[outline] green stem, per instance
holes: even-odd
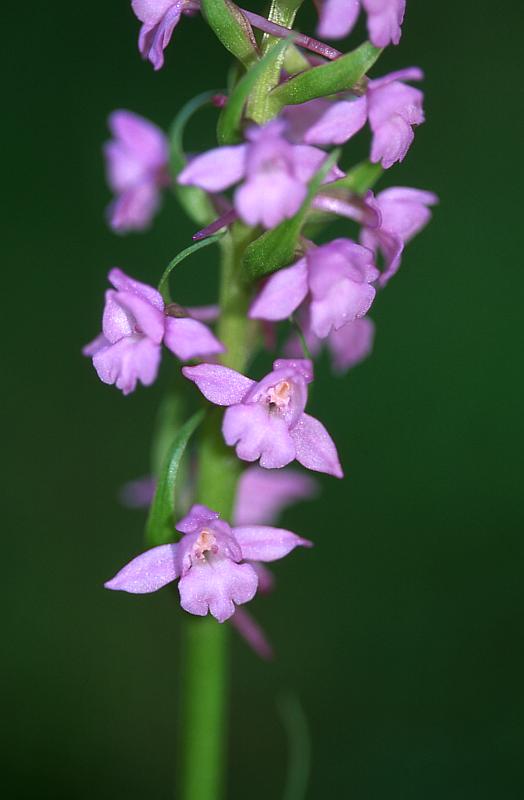
[[[183,717],[183,746],[184,750],[182,798],[186,800],[216,800],[223,796],[225,746],[225,724],[227,703],[228,669],[227,648],[228,628],[211,618],[200,619],[188,620],[185,625],[184,638],[184,691],[185,713]]]
[[[226,755],[228,675],[228,627],[209,617],[204,620],[189,617],[185,621],[185,667],[183,697],[185,708],[182,746],[183,750],[181,800],[219,800],[223,797]],[[228,366],[242,372],[249,356],[249,323],[247,319],[248,295],[241,274],[241,256],[254,233],[240,224],[235,224],[220,244],[222,255],[220,295],[221,314],[217,334],[228,350],[222,360]],[[209,414],[203,426],[199,452],[198,501],[219,512],[225,520],[231,520],[238,478],[240,474],[240,464],[233,451],[225,446],[220,429],[222,413],[218,408],[215,413]]]

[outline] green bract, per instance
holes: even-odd
[[[159,476],[154,499],[150,509],[146,525],[146,539],[150,547],[171,542],[173,538],[173,526],[175,507],[175,492],[177,477],[182,457],[190,438],[204,417],[205,413],[202,409],[192,416],[180,429],[176,435],[167,453]]]
[[[381,53],[381,49],[373,46],[369,42],[365,42],[355,50],[324,65],[312,68],[295,76],[274,89],[271,94],[272,101],[279,110],[286,105],[303,103],[316,98],[323,97],[349,90],[362,78],[373,65]]]
[[[230,52],[248,68],[258,59],[258,48],[250,25],[238,7],[229,0],[201,0],[201,6],[202,12],[207,22],[226,49]]]
[[[217,130],[217,138],[220,145],[233,144],[242,140],[241,125],[244,108],[255,84],[264,73],[267,67],[277,61],[283,53],[288,45],[288,40],[281,40],[277,45],[265,54],[263,58],[244,75],[232,92],[219,118]]]

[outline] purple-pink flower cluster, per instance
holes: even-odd
[[[172,539],[137,556],[105,584],[108,589],[144,594],[177,580],[182,609],[197,616],[212,614],[220,623],[229,619],[261,655],[268,656],[271,649],[260,627],[240,606],[272,587],[272,577],[264,565],[312,543],[285,529],[272,527],[279,510],[314,493],[316,485],[308,475],[284,468],[295,461],[307,470],[342,478],[343,472],[336,445],[321,421],[306,412],[309,388],[315,373],[314,361],[326,347],[335,373],[341,375],[371,354],[376,328],[369,315],[377,296],[399,269],[405,246],[428,222],[438,198],[429,191],[394,185],[375,194],[372,187],[381,173],[404,160],[424,119],[424,92],[411,84],[425,77],[418,67],[405,68],[377,78],[364,73],[347,85],[330,83],[332,71],[321,67],[342,55],[330,46],[295,32],[293,46],[304,51],[300,74],[317,69],[316,91],[300,95],[300,83],[282,67],[272,85],[261,85],[246,99],[228,137],[222,132],[221,144],[202,153],[184,152],[182,165],[170,163],[168,137],[154,124],[130,111],[114,111],[108,120],[112,138],[104,147],[108,183],[115,196],[108,209],[109,224],[116,232],[141,231],[150,225],[167,187],[206,202],[206,226],[192,237],[199,241],[219,232],[238,255],[233,287],[221,285],[221,306],[191,309],[169,301],[164,278],[157,289],[114,268],[108,274],[112,288],[106,291],[101,334],[84,348],[102,382],[115,385],[126,395],[158,378],[163,345],[182,362],[194,362],[180,369],[193,404],[198,401],[190,383],[196,386],[208,407],[222,407],[221,434],[225,447],[233,449],[240,462],[251,462],[240,477],[231,524],[196,498],[194,475],[185,485],[188,512],[172,526]],[[318,35],[334,39],[348,36],[362,11],[366,17],[371,69],[381,47],[400,43],[406,0],[315,0],[319,16]],[[164,51],[182,17],[199,14],[200,0],[132,0],[131,6],[140,23],[139,51],[158,70],[164,65]],[[227,1],[218,36],[235,55],[240,35],[245,37],[241,58],[249,76],[250,60],[256,66],[264,55],[264,43],[255,38],[251,25],[274,37],[289,35],[287,29]],[[345,145],[368,126],[371,134],[367,161],[345,172],[339,165],[346,159],[328,148]],[[243,298],[240,341],[232,341],[224,323],[230,297]],[[155,481],[151,478],[128,489],[126,498],[133,506],[151,502]],[[320,227],[337,220],[345,226],[337,238],[314,240]],[[243,257],[259,244],[264,256],[254,279]],[[215,102],[216,107],[239,109],[234,87]],[[252,365],[244,371],[246,361],[261,353],[268,365],[256,375]],[[238,349],[248,354],[238,365],[230,354]],[[283,90],[286,100],[278,107],[264,101],[276,99]],[[267,80],[268,71],[259,70],[257,81]],[[227,41],[229,25],[236,36]],[[204,3],[205,20],[213,27]],[[217,335],[209,326],[218,321]]]

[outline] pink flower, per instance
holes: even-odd
[[[204,616],[210,613],[221,623],[234,615],[236,606],[250,601],[258,589],[258,575],[249,560],[268,562],[282,558],[298,546],[311,546],[310,542],[287,530],[259,525],[231,527],[224,521],[219,519],[219,514],[202,505],[194,505],[187,516],[181,520],[175,528],[184,535],[178,543],[163,545],[150,549],[134,559],[105,584],[105,588],[138,594],[154,592],[177,578],[182,608],[192,614]]]
[[[250,318],[274,321],[286,319],[308,298],[310,325],[313,334],[322,339],[352,321],[365,315],[372,304],[376,293],[373,283],[380,275],[374,264],[372,251],[348,239],[337,239],[328,244],[309,249],[305,256],[293,265],[275,272],[267,281],[251,306],[249,313]]]
[[[316,0],[320,7],[320,13],[318,29],[319,36],[332,39],[343,38],[350,33],[354,26],[362,5],[367,14],[367,23],[369,38],[376,47],[384,47],[391,43],[398,44],[401,37],[401,28],[405,11],[406,0]]]
[[[105,145],[104,150],[108,183],[117,196],[108,209],[109,222],[114,231],[121,232],[146,229],[150,223],[159,206],[161,189],[169,183],[168,171],[168,139],[157,126],[145,119],[129,111],[119,110],[112,113],[109,118],[109,126],[114,138]]]
[[[224,347],[205,325],[189,317],[179,317],[180,308],[174,304],[166,307],[160,293],[152,287],[131,278],[115,267],[109,273],[108,277],[114,288],[106,292],[101,335],[83,349],[83,354],[93,358],[93,363],[100,379],[106,384],[115,384],[126,395],[135,390],[138,381],[147,386],[153,383],[157,375],[161,354],[162,341],[181,361],[223,352]]]
[[[361,243],[370,249],[376,254],[380,250],[384,259],[384,269],[381,274],[378,282],[380,286],[384,286],[397,271],[400,265],[404,245],[418,233],[431,220],[431,212],[429,207],[438,203],[438,198],[434,193],[407,187],[392,187],[378,194],[374,201],[380,210],[381,218],[381,225],[375,228],[363,227],[361,234]]]
[[[413,127],[424,123],[423,102],[424,96],[422,91],[402,82],[408,80],[423,80],[423,73],[418,67],[411,67],[368,82],[368,114],[373,136],[370,159],[374,163],[381,163],[385,169],[404,159],[414,138]]]
[[[305,145],[292,145],[283,135],[285,124],[282,120],[274,120],[259,128],[252,126],[247,133],[248,143],[216,148],[194,158],[178,176],[178,182],[183,185],[194,185],[214,194],[241,182],[234,195],[234,207],[245,223],[252,226],[260,224],[267,228],[272,228],[285,219],[291,217],[298,211],[307,194],[307,185],[326,157],[324,151]],[[342,177],[343,173],[335,166],[326,178],[327,182]]]
[[[422,91],[405,84],[404,80],[423,80],[423,73],[418,67],[411,67],[368,82],[366,94],[359,96],[350,93],[338,100],[317,99],[286,108],[283,115],[289,125],[290,136],[295,140],[311,145],[344,144],[358,132],[368,120],[373,134],[370,159],[374,163],[381,162],[386,169],[405,157],[414,138],[413,127],[424,123],[423,102],[424,96]]]
[[[227,444],[235,447],[238,457],[247,461],[260,460],[260,465],[268,469],[284,467],[295,459],[308,469],[327,473],[339,477],[343,475],[335,445],[325,428],[318,420],[304,413],[307,397],[307,384],[313,380],[312,363],[307,360],[290,360],[282,359],[274,362],[272,371],[258,383],[227,367],[209,364],[182,368],[183,375],[195,383],[206,399],[215,404],[228,407],[224,416],[222,431]]]
[[[182,15],[192,15],[198,12],[201,6],[197,0],[149,0],[132,0],[132,9],[139,20],[143,23],[139,35],[139,50],[143,58],[150,61],[156,71],[163,67],[164,59],[163,52],[169,43],[174,29],[178,24]]]

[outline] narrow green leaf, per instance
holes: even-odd
[[[282,222],[275,228],[266,232],[246,248],[243,260],[244,267],[252,279],[260,278],[275,271],[288,264],[294,259],[300,233],[314,197],[321,185],[325,177],[336,162],[340,154],[340,150],[334,150],[310,181],[306,197],[301,207],[295,216]]]
[[[248,68],[258,59],[258,48],[250,25],[238,7],[230,0],[201,0],[202,13],[217,37],[226,48],[231,53]]]
[[[216,234],[193,244],[189,246],[177,254],[168,265],[165,270],[158,285],[158,290],[162,295],[166,303],[171,302],[171,299],[168,286],[168,282],[171,271],[180,263],[189,256],[200,249],[208,246],[217,242],[222,238],[223,234]]]
[[[196,223],[203,226],[213,219],[214,211],[206,193],[197,187],[187,186],[182,186],[176,183],[176,177],[186,165],[186,160],[183,142],[185,128],[188,122],[195,112],[210,103],[211,99],[218,92],[214,91],[208,91],[194,97],[183,106],[175,118],[171,127],[169,136],[170,150],[170,170],[174,185],[174,191],[178,200],[190,218]]]
[[[330,184],[330,190],[342,188],[361,195],[373,187],[382,175],[383,169],[380,164],[374,164],[368,161],[365,161],[358,164],[354,167],[342,178]]]
[[[267,52],[265,56],[244,75],[235,88],[230,97],[219,118],[217,133],[218,142],[222,145],[233,144],[241,140],[241,124],[244,107],[254,86],[269,65],[278,60],[291,40],[281,40],[277,46]]]
[[[146,526],[146,538],[148,545],[152,547],[172,541],[174,529],[173,527],[175,507],[175,488],[181,460],[190,438],[198,426],[202,421],[205,414],[205,410],[200,410],[189,419],[180,429],[176,435],[169,450],[166,455],[158,480],[155,496],[151,506]]]
[[[303,103],[312,99],[326,96],[351,89],[367,72],[374,64],[382,51],[369,43],[365,42],[355,50],[332,61],[327,64],[310,69],[295,76],[274,89],[271,93],[271,98],[279,109],[286,105]]]

